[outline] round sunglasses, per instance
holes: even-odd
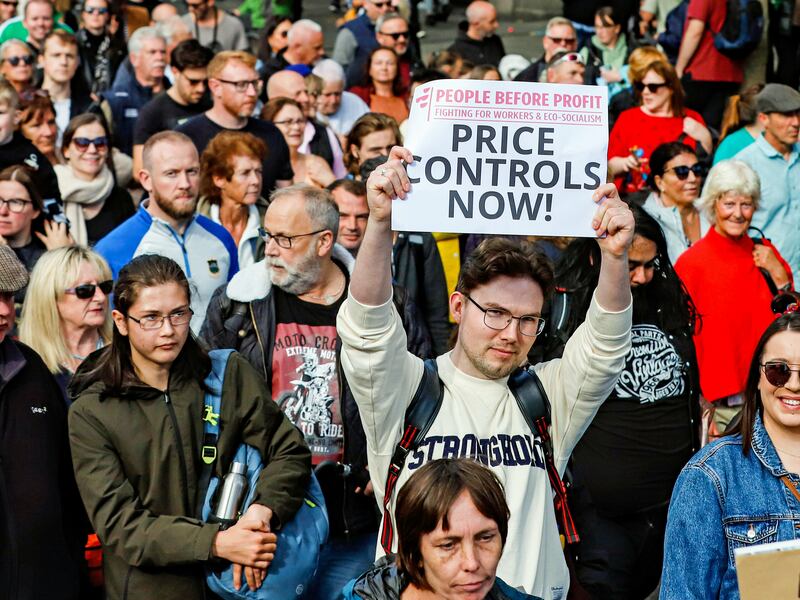
[[[79,299],[84,300],[92,298],[95,294],[96,288],[99,287],[103,294],[108,295],[112,292],[113,286],[113,280],[107,280],[96,284],[82,284],[72,288],[65,289],[65,293],[74,294]]]
[[[8,57],[4,60],[9,63],[12,67],[16,67],[23,63],[27,66],[31,66],[34,62],[35,58],[31,55],[26,55],[24,56],[14,56]]]
[[[800,368],[794,368],[786,362],[782,361],[769,361],[761,365],[763,371],[768,382],[775,387],[782,387],[786,385],[790,379],[793,372],[797,372],[800,373]]]

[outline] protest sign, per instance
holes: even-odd
[[[414,93],[405,144],[415,156],[415,162],[407,167],[413,188],[407,200],[394,203],[392,223],[395,230],[532,235],[596,237],[590,223],[598,206],[591,199],[592,191],[606,181],[608,130],[606,87],[593,86],[467,80],[442,80],[419,86]]]

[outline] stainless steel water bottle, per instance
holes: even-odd
[[[226,526],[234,524],[238,518],[240,509],[245,497],[245,492],[247,487],[246,470],[246,465],[242,463],[233,462],[229,472],[223,479],[222,487],[216,507],[213,514],[214,520],[219,522]]]

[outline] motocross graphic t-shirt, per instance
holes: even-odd
[[[694,357],[690,333],[670,334],[652,324],[641,323],[632,325],[631,348],[617,384],[594,418],[573,452],[575,469],[588,488],[595,506],[603,515],[618,516],[664,504],[669,501],[674,483],[680,471],[692,454],[692,431],[690,405],[692,397]]]
[[[343,454],[343,429],[338,372],[336,317],[346,293],[330,306],[306,302],[275,287],[276,331],[272,363],[272,390],[273,398],[289,419],[301,430],[312,453],[312,461],[315,465],[327,460],[341,461]]]

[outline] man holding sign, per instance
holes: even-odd
[[[382,505],[388,480],[398,482],[389,500],[382,537],[383,548],[393,546],[391,522],[396,492],[419,466],[434,459],[464,456],[475,458],[490,467],[503,482],[511,514],[505,550],[497,574],[505,581],[545,600],[565,599],[570,581],[560,542],[541,436],[532,433],[508,386],[508,376],[526,360],[526,356],[544,324],[540,311],[552,285],[552,269],[542,256],[515,242],[499,239],[485,241],[463,265],[456,290],[450,297],[450,309],[459,327],[455,348],[435,361],[443,387],[442,405],[424,439],[407,457],[397,477],[387,477],[392,459],[404,429],[405,413],[423,377],[423,362],[407,352],[401,321],[391,304],[392,211],[403,204],[412,186],[402,160],[412,169],[414,158],[408,149],[395,147],[385,165],[374,172],[367,182],[370,217],[350,284],[350,293],[339,312],[337,329],[342,340],[342,365],[358,405],[367,438],[369,469],[377,500]],[[573,448],[617,380],[630,346],[631,300],[627,252],[633,237],[633,216],[612,185],[603,185],[588,194],[600,205],[586,227],[598,237],[602,258],[599,281],[585,322],[568,342],[562,359],[533,366],[551,403],[551,434],[555,468],[562,474]],[[461,553],[456,540],[442,552]]]

